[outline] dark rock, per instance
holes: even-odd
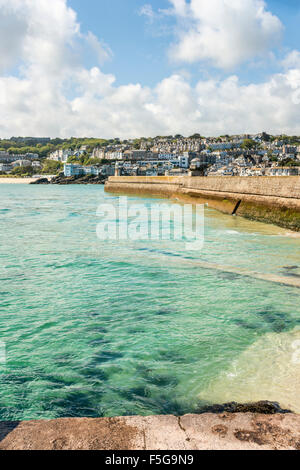
[[[49,180],[46,178],[41,178],[37,180],[37,181],[29,183],[35,185],[46,184],[50,184]]]
[[[100,184],[104,185],[107,179],[107,177],[101,175],[97,176],[88,175],[84,176],[77,177],[75,176],[69,177],[65,177],[64,174],[61,174],[56,177],[52,179],[51,184],[65,185],[76,184]]]
[[[289,410],[286,410],[281,408],[279,404],[275,402],[263,401],[250,403],[241,404],[234,402],[224,404],[220,405],[211,405],[205,406],[199,410],[199,414],[210,413],[215,413],[215,414],[227,412],[228,413],[256,413],[268,415],[275,414],[282,414],[293,413]]]

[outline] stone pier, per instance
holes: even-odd
[[[141,177],[110,177],[105,186],[106,191],[115,193],[149,194],[165,197],[178,198],[182,200],[207,203],[209,207],[214,208],[224,213],[245,217],[249,219],[274,224],[291,230],[300,231],[300,176],[290,177],[190,177],[186,176],[178,177]]]
[[[49,421],[36,421],[9,423],[0,423],[0,450],[134,450],[300,450],[300,416],[292,414],[281,414],[269,415],[249,413],[232,413],[209,414],[187,415],[182,417],[168,416],[132,417],[88,419],[60,419]]]

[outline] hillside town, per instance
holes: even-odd
[[[258,176],[300,176],[300,136],[272,136],[264,132],[260,134],[225,136],[207,138],[197,134],[186,138],[180,135],[126,140],[83,139],[15,138],[8,140],[0,140],[0,175],[34,176],[49,175],[55,176],[63,172],[65,177],[99,176],[108,177],[114,175],[123,176],[178,176],[182,175],[199,176],[241,176],[245,177]]]

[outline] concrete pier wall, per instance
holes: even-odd
[[[90,419],[59,419],[51,421],[34,421],[15,423],[0,423],[0,451],[11,450],[160,450],[300,450],[300,416],[291,414],[284,414],[268,415],[249,413],[232,414],[224,413],[218,415],[214,414],[188,415],[181,417],[170,416],[130,417]]]
[[[300,231],[300,176],[289,177],[185,177],[110,177],[104,188],[109,192],[143,194],[149,194],[186,199],[205,202],[211,207],[229,214],[234,214],[254,220],[275,224],[293,230]]]

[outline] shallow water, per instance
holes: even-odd
[[[267,399],[280,401],[281,405],[300,412],[300,361],[297,355],[300,325],[300,290],[297,286],[300,275],[300,238],[279,228],[225,215],[206,208],[205,221],[205,245],[201,251],[186,251],[185,240],[169,241],[99,241],[96,235],[98,205],[103,202],[117,204],[119,198],[105,193],[102,186],[14,186],[2,184],[0,191],[0,340],[6,344],[6,365],[0,363],[0,420],[10,420],[66,417],[182,413],[197,411],[205,404],[232,400]],[[129,197],[130,201],[149,205],[164,202],[158,199]]]

